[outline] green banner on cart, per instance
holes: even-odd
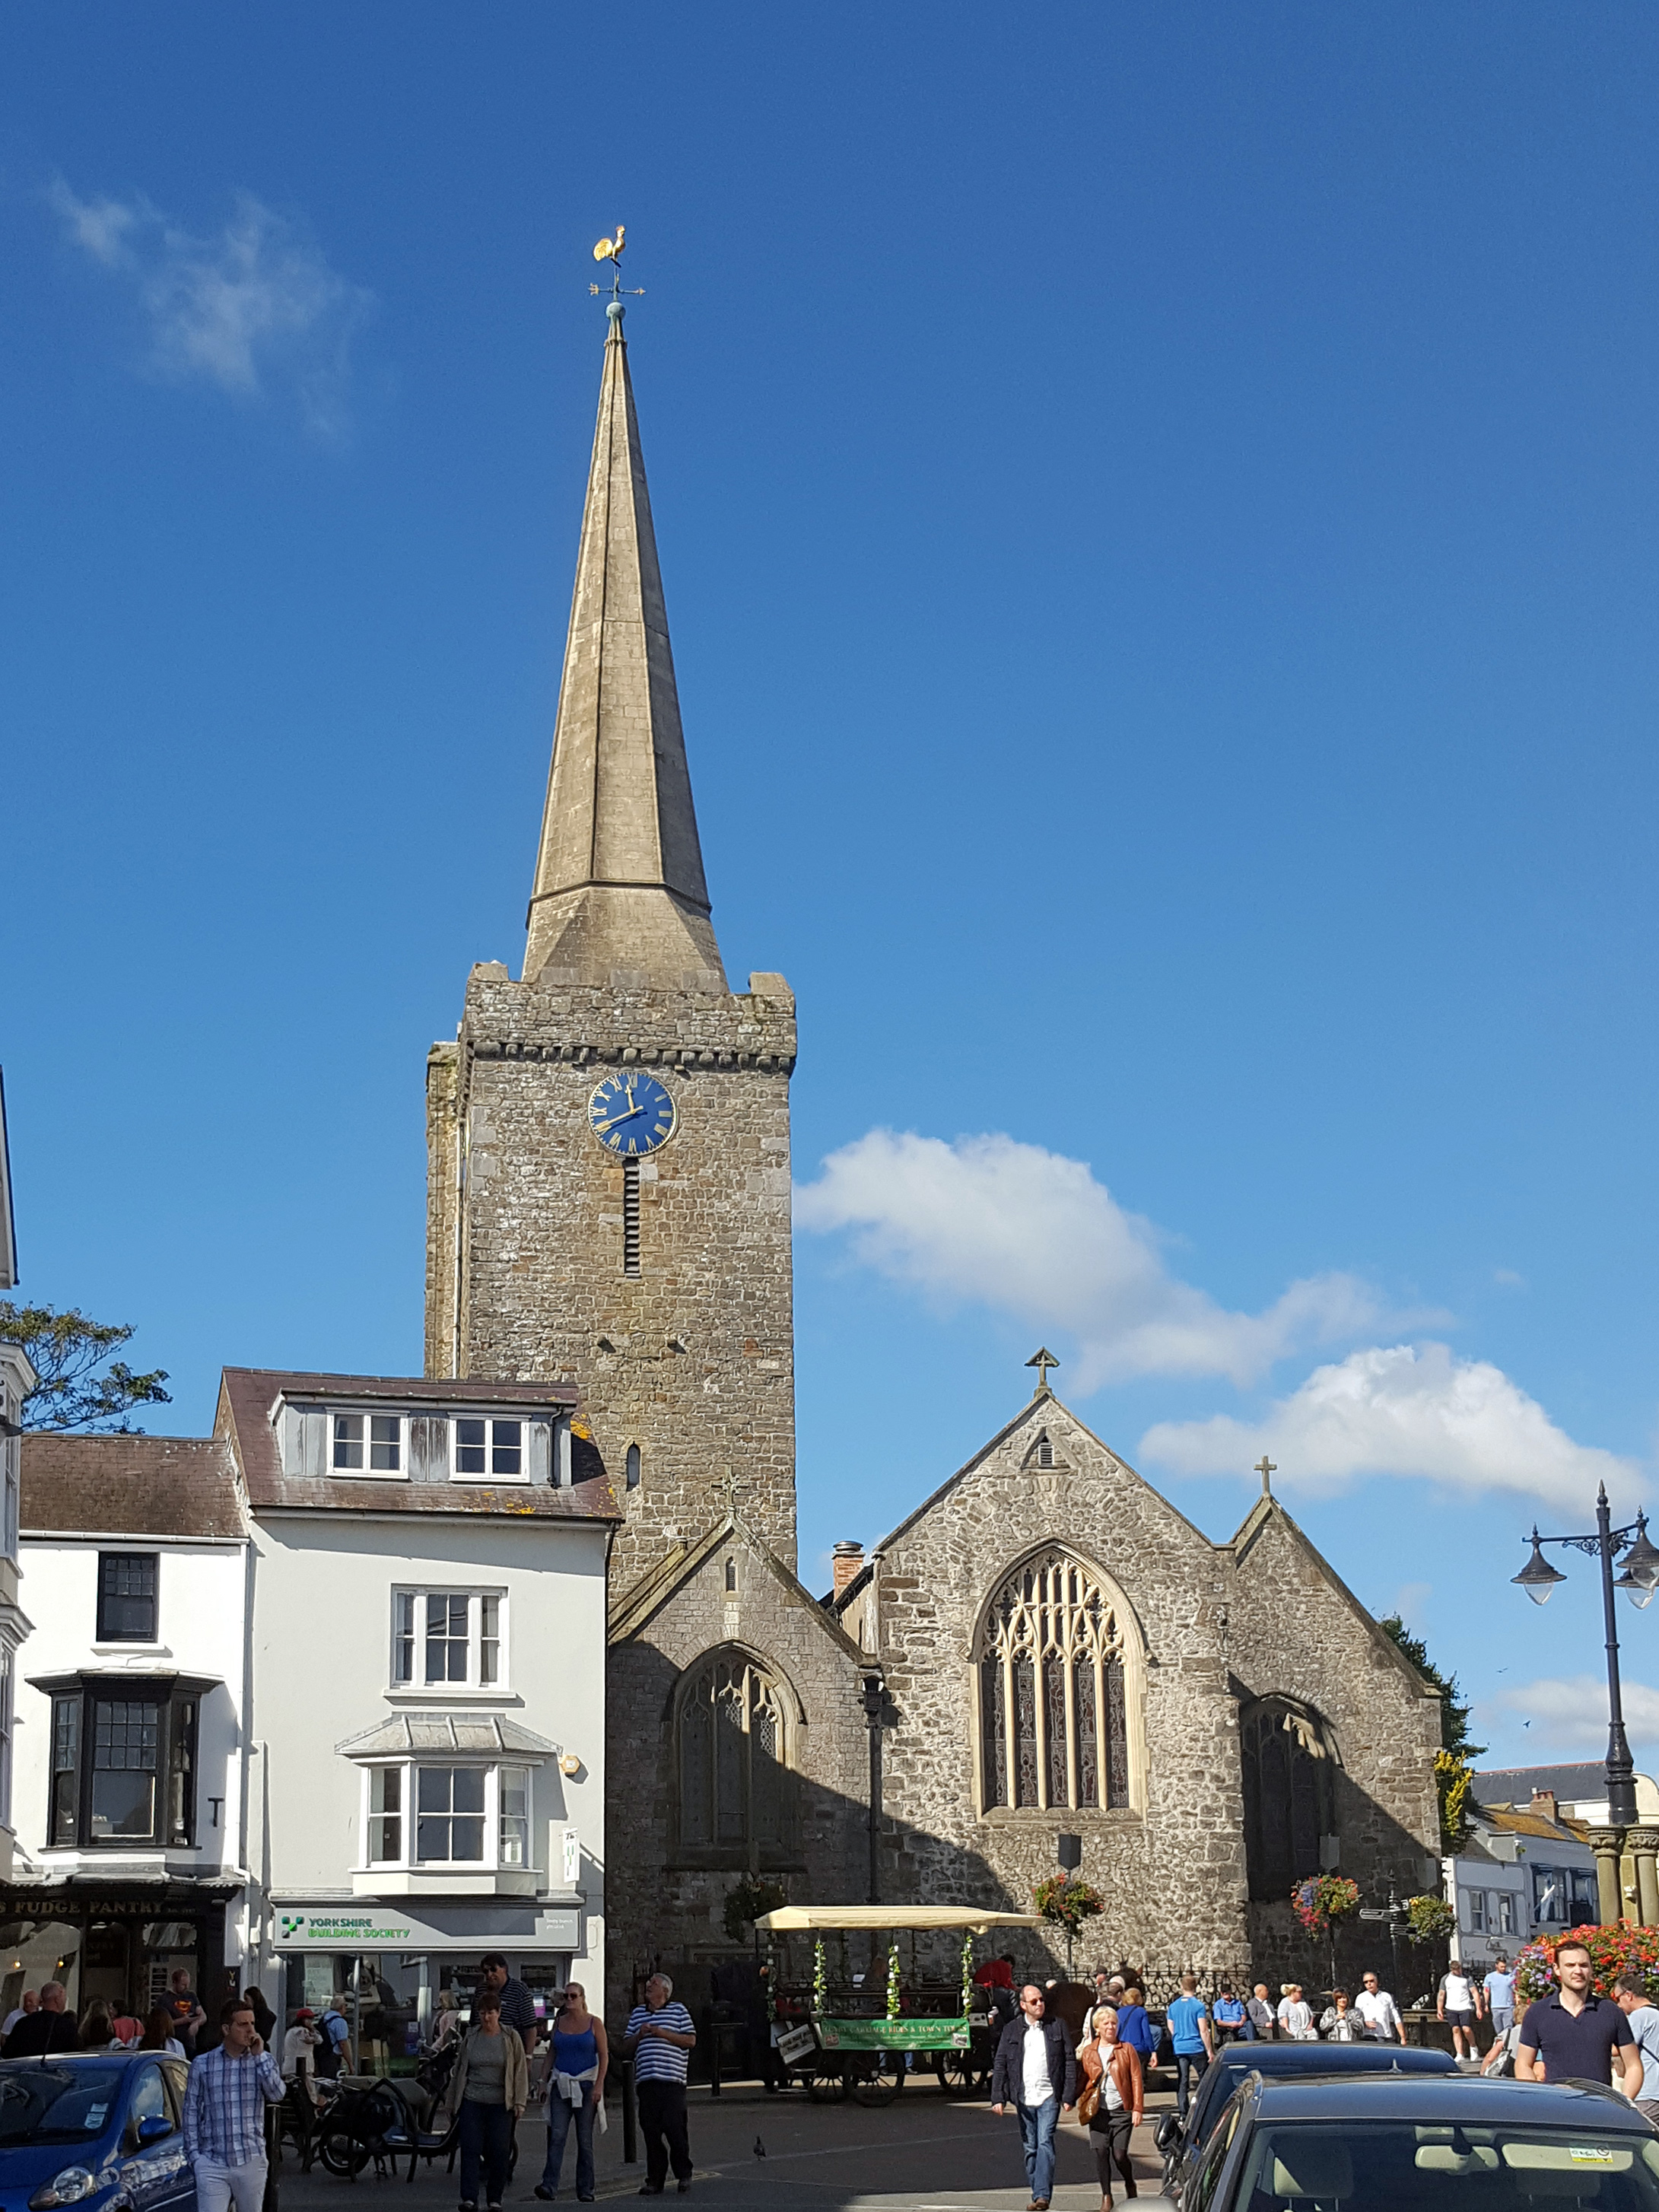
[[[967,2050],[970,2044],[970,2029],[968,2019],[901,2017],[895,2019],[817,2019],[814,2022],[821,2045],[826,2050],[885,2050],[894,2051]]]

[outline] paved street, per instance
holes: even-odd
[[[949,2100],[931,2087],[911,2086],[891,2106],[870,2111],[852,2104],[818,2106],[793,2094],[768,2097],[755,2085],[728,2086],[717,2100],[702,2087],[692,2090],[690,2135],[696,2172],[691,2197],[702,2206],[744,2212],[792,2202],[822,2208],[823,2212],[1019,2212],[1027,2201],[1016,2121],[994,2118],[985,2103]],[[456,2203],[456,2181],[440,2166],[415,2181],[375,2181],[371,2171],[353,2185],[329,2177],[319,2166],[302,2180],[290,2154],[281,2177],[282,2212],[357,2212],[362,2200],[428,2212]],[[1094,2212],[1100,2200],[1085,2131],[1068,2124],[1060,2134],[1054,2212]],[[633,2197],[644,2179],[643,2168],[623,2166],[620,2106],[611,2105],[610,2131],[599,2141],[599,2197]],[[520,2128],[521,2156],[508,2204],[532,2203],[546,2141],[544,2124],[532,2117]],[[1158,2166],[1148,2124],[1135,2137],[1141,2190],[1155,2189]],[[574,2202],[574,2136],[568,2148],[561,2203]],[[1154,2114],[1172,2101],[1165,2092],[1152,2101]],[[767,2154],[756,2156],[757,2137]]]

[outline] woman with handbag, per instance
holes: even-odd
[[[1118,2012],[1112,2006],[1100,2006],[1092,2014],[1090,2036],[1079,2047],[1078,2055],[1087,2084],[1079,2096],[1077,2117],[1087,2125],[1102,2191],[1102,2212],[1108,2212],[1112,2203],[1113,2168],[1121,2176],[1126,2198],[1138,2195],[1130,2151],[1133,2131],[1144,2119],[1143,2075],[1139,2051],[1131,2044],[1118,2040]]]

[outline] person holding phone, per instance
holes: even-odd
[[[281,2103],[286,2089],[279,2068],[258,2033],[252,2008],[242,1996],[228,1999],[220,2012],[222,2039],[219,2047],[194,2059],[188,2076],[182,2114],[185,2154],[193,2172],[198,2212],[226,2212],[233,2199],[238,2212],[261,2212],[268,2172],[264,2106]]]

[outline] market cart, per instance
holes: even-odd
[[[975,1937],[994,1929],[1042,1926],[1038,1915],[926,1905],[789,1906],[779,1907],[756,1920],[757,1942],[762,1941],[773,2045],[790,2078],[818,2101],[849,2097],[865,2106],[889,2103],[919,2071],[931,2074],[946,2094],[969,2094],[988,2083],[995,2049],[988,1993],[975,1984]],[[927,1939],[928,1960],[921,1957],[918,1939]]]

